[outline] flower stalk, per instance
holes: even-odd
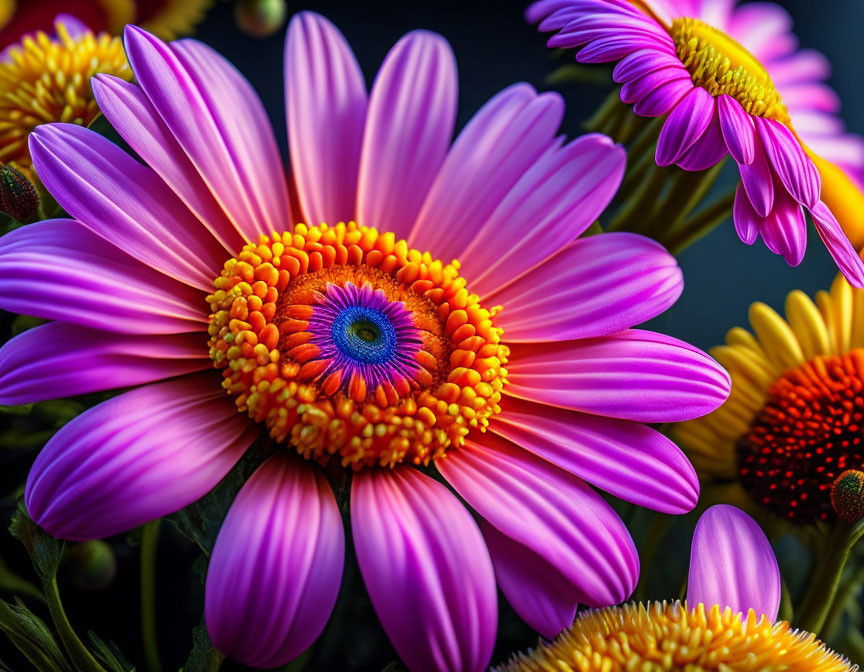
[[[146,669],[150,672],[161,672],[161,665],[159,653],[156,620],[156,555],[161,519],[157,519],[146,524],[142,527],[140,552],[140,589],[142,640],[145,653]]]

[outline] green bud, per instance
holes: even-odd
[[[27,177],[15,168],[9,165],[1,165],[0,170],[0,210],[20,222],[27,222],[37,214],[39,207],[39,198],[35,186]]]
[[[284,0],[238,0],[234,10],[235,21],[242,31],[251,36],[261,38],[269,37],[283,26],[287,15],[287,8]]]
[[[838,517],[843,521],[854,524],[864,517],[864,472],[857,470],[848,470],[840,474],[833,484],[831,491],[831,503]]]
[[[94,540],[72,545],[67,551],[64,560],[64,570],[74,584],[86,590],[101,590],[111,584],[116,575],[117,569],[117,562],[113,548],[107,543],[101,540]]]

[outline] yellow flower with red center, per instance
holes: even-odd
[[[710,351],[731,373],[732,389],[728,402],[707,416],[677,425],[675,433],[702,478],[714,482],[731,479],[755,504],[787,520],[804,523],[835,519],[831,504],[832,484],[842,472],[864,466],[864,397],[864,292],[851,288],[839,275],[828,292],[818,292],[815,302],[797,289],[786,298],[786,320],[764,303],[752,304],[749,315],[753,333],[737,327],[728,332],[725,344]]]

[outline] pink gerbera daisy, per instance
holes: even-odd
[[[543,31],[557,31],[548,43],[550,47],[581,48],[575,58],[586,63],[617,62],[612,78],[622,85],[620,98],[643,117],[667,116],[657,143],[656,161],[659,166],[677,165],[685,170],[700,171],[715,165],[728,154],[737,162],[740,178],[732,215],[740,240],[751,245],[760,235],[768,247],[794,266],[802,261],[806,246],[805,210],[809,212],[818,232],[842,272],[855,287],[864,286],[864,266],[831,210],[821,198],[822,175],[811,157],[811,149],[837,166],[817,158],[824,172],[843,169],[860,180],[864,163],[864,143],[860,137],[848,135],[835,115],[839,105],[836,94],[823,82],[829,73],[826,58],[815,51],[798,49],[787,12],[772,3],[752,3],[737,7],[737,0],[540,0],[529,7],[526,17]]]
[[[354,548],[373,606],[400,656],[412,670],[480,670],[489,662],[497,623],[496,581],[519,614],[543,634],[552,636],[572,620],[578,601],[599,607],[628,597],[638,577],[638,556],[624,524],[589,483],[623,499],[670,514],[690,510],[699,492],[690,463],[669,439],[640,423],[679,421],[706,414],[727,398],[730,380],[718,363],[684,342],[631,327],[664,311],[681,293],[682,276],[672,256],[649,239],[622,232],[577,239],[610,201],[624,172],[624,151],[603,136],[589,135],[568,143],[556,134],[563,112],[561,97],[520,84],[502,91],[482,108],[453,142],[457,83],[453,53],[440,35],[420,31],[407,34],[387,55],[369,94],[351,50],[335,27],[320,16],[303,12],[290,25],[286,49],[286,97],[290,156],[300,209],[291,210],[278,150],[265,111],[251,87],[229,63],[199,41],[166,43],[132,26],[124,39],[137,84],[102,76],[93,83],[101,110],[144,164],[92,131],[64,124],[40,126],[30,139],[35,164],[43,182],[74,220],[45,221],[18,229],[0,240],[0,307],[53,320],[12,340],[0,352],[0,404],[18,404],[106,389],[138,386],[87,411],[61,429],[38,456],[27,482],[25,501],[34,520],[55,536],[76,540],[111,535],[180,509],[209,491],[263,432],[268,458],[238,493],[212,552],[206,586],[206,623],[218,649],[250,666],[273,667],[296,657],[323,631],[339,591],[346,546],[339,503],[350,511]],[[479,525],[446,483],[480,515]]]

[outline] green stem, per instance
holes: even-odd
[[[624,194],[626,199],[618,210],[608,226],[608,231],[623,231],[642,232],[646,223],[651,221],[650,213],[653,206],[656,202],[657,194],[669,177],[669,169],[658,167],[652,162],[648,168],[646,176],[633,194]]]
[[[818,559],[806,593],[801,605],[797,612],[796,625],[819,636],[833,604],[845,565],[852,548],[862,534],[858,526],[854,526],[839,520],[830,531],[822,554]]]
[[[858,567],[853,573],[842,582],[839,588],[835,599],[829,609],[823,629],[826,639],[831,637],[837,625],[841,615],[845,612],[850,601],[856,600],[860,592],[862,582],[864,582],[864,567]]]
[[[619,94],[618,89],[614,89],[606,98],[601,105],[596,111],[583,125],[585,129],[591,132],[606,133],[616,125],[626,111],[619,99]]]
[[[60,638],[75,668],[80,672],[105,672],[78,637],[67,617],[61,602],[56,576],[52,576],[44,578],[43,585],[43,590],[49,611]]]
[[[731,216],[736,194],[732,193],[719,199],[702,211],[698,213],[676,230],[672,231],[669,236],[665,238],[666,245],[671,254],[677,255],[692,244],[710,232],[720,224]]]
[[[655,513],[649,529],[643,542],[640,551],[640,563],[643,568],[633,599],[637,601],[642,601],[645,597],[645,586],[648,581],[651,568],[654,566],[653,559],[672,523],[672,516]]]
[[[649,235],[659,242],[665,244],[668,238],[702,200],[714,183],[723,165],[723,161],[704,171],[692,172],[675,168],[670,176],[668,190],[645,228]]]
[[[161,519],[157,519],[144,525],[141,532],[140,587],[142,639],[144,648],[146,669],[150,672],[161,672],[161,662],[159,654],[156,621],[156,553]]]

